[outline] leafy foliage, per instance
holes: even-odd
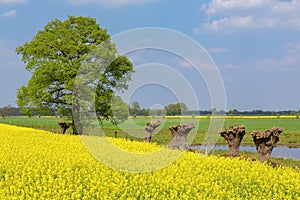
[[[165,107],[165,108],[167,115],[183,115],[188,109],[187,105],[184,103],[179,103],[175,104],[170,104],[166,106]]]
[[[100,63],[103,69],[101,77],[94,77],[97,88],[95,99],[95,105],[96,111],[100,114],[103,119],[107,119],[114,120],[112,115],[110,103],[114,95],[113,89],[126,89],[126,83],[130,78],[133,71],[132,63],[124,56],[117,55],[117,50],[114,44],[110,42],[110,37],[105,29],[100,28],[95,19],[88,17],[79,17],[69,16],[68,20],[62,21],[56,19],[52,20],[45,26],[43,30],[39,31],[30,42],[26,42],[21,46],[16,49],[17,53],[22,55],[22,59],[26,65],[26,69],[33,74],[27,85],[18,89],[17,94],[17,103],[23,113],[31,114],[35,112],[38,113],[44,113],[50,111],[60,110],[67,114],[74,122],[74,110],[79,112],[80,102],[74,92],[75,79],[81,67],[87,64],[91,70],[95,63]],[[105,43],[107,48],[104,49],[98,48]],[[74,132],[77,132],[75,126],[73,126]]]

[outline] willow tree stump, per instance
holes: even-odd
[[[244,125],[238,125],[236,126],[232,126],[226,130],[227,129],[223,129],[223,130],[219,132],[222,137],[227,141],[229,148],[229,154],[231,157],[235,157],[239,155],[239,148],[242,140],[245,134],[246,134]]]
[[[171,132],[172,136],[172,149],[181,149],[179,150],[187,149],[188,145],[187,141],[187,137],[189,133],[195,126],[193,123],[189,123],[185,124],[181,124],[168,127]]]
[[[155,121],[157,122],[150,122],[146,123],[147,127],[146,125],[145,131],[144,142],[151,142],[151,137],[152,139],[153,132],[157,127],[161,125],[160,121]]]
[[[61,134],[65,134],[66,130],[71,126],[71,124],[64,121],[58,121],[58,125],[59,125],[61,130]]]
[[[258,159],[262,162],[266,161],[265,160],[269,161],[273,149],[276,145],[276,144],[279,140],[280,135],[283,131],[283,128],[279,127],[273,127],[273,128],[263,131],[253,131],[251,134],[253,138],[254,144],[256,145],[256,149],[258,153]]]
[[[170,126],[168,127],[171,132],[172,136],[172,149],[179,149],[179,137],[178,130],[180,127],[180,125],[173,125],[175,126]]]

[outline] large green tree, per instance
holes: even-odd
[[[48,110],[54,111],[58,109],[66,110],[73,123],[73,132],[76,134],[81,132],[78,128],[74,126],[76,119],[75,115],[79,112],[80,102],[77,98],[81,98],[74,94],[74,86],[77,75],[82,66],[88,64],[91,70],[95,63],[102,66],[102,70],[100,78],[93,82],[96,86],[95,100],[94,104],[97,114],[101,116],[99,119],[108,119],[115,122],[111,108],[111,102],[114,97],[114,89],[127,89],[127,82],[130,78],[133,71],[132,63],[124,56],[118,55],[116,47],[111,41],[106,29],[101,28],[94,18],[69,16],[65,21],[55,19],[51,21],[41,30],[40,30],[30,42],[26,42],[17,48],[16,52],[22,55],[22,59],[26,65],[26,69],[32,73],[32,77],[27,84],[18,89],[17,94],[17,103],[23,113],[33,113],[44,112]],[[104,43],[106,47],[104,50],[99,49]]]
[[[165,107],[165,108],[167,115],[181,115],[185,113],[188,109],[187,105],[184,103],[180,102],[175,104],[170,104],[166,106]]]

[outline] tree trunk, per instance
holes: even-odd
[[[176,135],[175,134],[172,138],[172,149],[179,149],[179,136],[177,132]]]
[[[59,125],[61,130],[61,134],[65,134],[66,130],[68,129],[70,125],[67,123],[63,121],[59,121],[58,124]]]
[[[179,135],[179,143],[178,141],[179,145],[178,146],[179,150],[183,150],[187,149],[188,145],[187,140],[187,135],[189,134],[182,134],[184,135]]]
[[[80,135],[82,134],[83,126],[80,120],[80,106],[78,102],[76,101],[79,101],[75,99],[73,102],[72,108],[73,108],[71,115],[72,120],[72,124],[73,134],[76,135]]]
[[[239,156],[239,149],[241,141],[240,138],[237,137],[236,139],[235,137],[233,141],[232,144],[227,145],[229,146],[229,154],[231,157],[235,157]]]
[[[279,127],[272,127],[274,128],[263,131],[253,131],[251,134],[253,138],[253,140],[256,146],[256,149],[258,153],[258,160],[260,160],[260,162],[269,161],[273,149],[276,145],[276,144],[279,140],[280,135],[283,130],[283,128]]]
[[[195,125],[191,123],[187,123],[189,124],[185,124],[181,125],[181,124],[173,126],[170,126],[169,129],[171,131],[172,135],[172,149],[178,149],[182,150],[187,149],[188,145],[187,141],[187,137],[190,131],[194,128],[195,128]]]
[[[152,139],[153,132],[157,127],[161,125],[160,121],[156,121],[158,122],[153,122],[151,123],[149,122],[145,124],[147,125],[145,129],[144,142],[151,142],[151,137]]]
[[[262,143],[258,143],[258,145],[256,147],[258,154],[258,160],[261,162],[265,162],[263,161],[267,160],[269,161],[271,153],[273,148],[272,149],[266,146],[265,142],[260,142]]]
[[[73,134],[76,135],[82,135],[83,131],[83,126],[81,122],[81,120],[80,122],[78,118],[77,120],[72,119],[71,128],[72,126]]]
[[[224,137],[228,144],[229,148],[229,154],[231,157],[235,157],[239,155],[239,148],[242,140],[245,134],[246,134],[244,125],[239,125],[237,126],[232,126],[228,129],[223,129],[223,130],[219,132],[222,137]]]
[[[178,130],[179,126],[177,125],[175,126],[170,126],[169,129],[171,131],[172,137],[172,149],[179,149],[179,137]]]
[[[148,126],[145,128],[144,142],[151,142],[152,134],[154,130],[152,127]]]

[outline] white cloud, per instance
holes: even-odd
[[[0,0],[0,4],[12,4],[16,3],[20,4],[25,3],[28,1],[26,0]]]
[[[270,0],[213,0],[208,3],[206,3],[201,6],[201,10],[204,10],[207,15],[212,15],[219,14],[228,10],[236,10],[249,9],[258,7],[266,5],[266,3],[271,2]]]
[[[192,64],[185,60],[181,59],[180,59],[179,63],[177,62],[178,63],[180,67],[193,69],[194,67]]]
[[[282,57],[274,58],[267,58],[256,61],[257,62],[253,65],[255,66],[259,69],[267,70],[282,69],[289,69],[291,70],[296,69],[300,69],[300,56],[299,58],[300,52],[300,42],[298,43],[287,43]]]
[[[285,13],[292,14],[289,12],[295,12],[299,11],[300,5],[300,1],[298,0],[294,0],[290,1],[276,1],[276,3],[274,3],[271,7],[271,8],[273,12],[277,12],[283,14],[281,13]]]
[[[280,65],[284,67],[284,66],[291,67],[295,67],[295,66],[300,64],[300,60],[299,56],[291,55],[287,55],[280,61]]]
[[[220,31],[230,32],[234,31],[235,28],[247,28],[253,26],[253,17],[251,16],[229,16],[231,17],[227,17],[216,20],[211,21],[213,22],[207,23],[203,23],[202,26],[205,30],[213,31],[217,31],[222,30]]]
[[[11,10],[6,12],[2,14],[1,13],[1,17],[14,17],[17,13],[17,11],[15,10]]]
[[[234,32],[245,28],[252,29],[270,29],[283,28],[293,30],[300,30],[300,1],[298,0],[282,1],[284,0],[212,0],[208,3],[206,3],[201,6],[201,10],[206,14],[207,18],[207,22],[200,24],[202,25],[194,30],[197,33],[205,31],[219,31]]]
[[[131,4],[142,4],[155,1],[156,0],[69,0],[70,3],[74,5],[78,5],[93,4],[97,3],[108,7],[117,7],[126,5]]]

